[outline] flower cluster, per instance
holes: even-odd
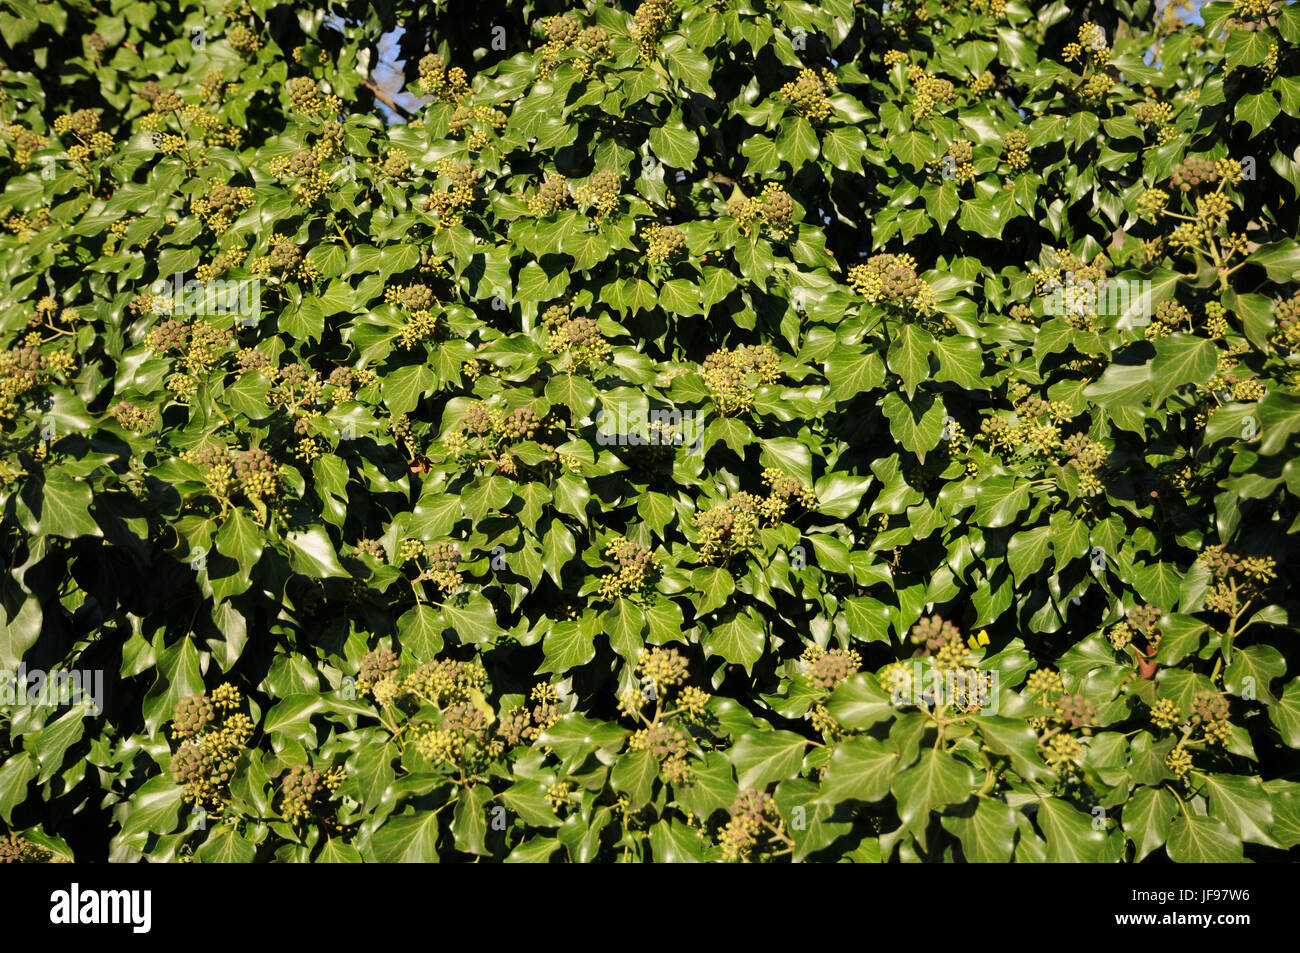
[[[1008,132],[1004,135],[1002,141],[1004,157],[1013,170],[1020,171],[1028,167],[1030,142],[1028,133],[1020,129],[1016,129]]]
[[[455,543],[448,541],[429,543],[414,539],[407,539],[402,543],[399,551],[402,562],[414,565],[417,572],[414,582],[432,581],[446,592],[453,592],[463,584],[464,576],[457,570],[461,557]]]
[[[908,67],[907,74],[914,91],[912,102],[914,121],[932,117],[937,107],[948,105],[957,99],[957,90],[951,81],[928,73],[920,67],[914,64]]]
[[[451,157],[439,159],[435,166],[440,182],[446,181],[445,187],[433,192],[426,197],[423,208],[437,217],[438,229],[457,227],[462,224],[466,213],[474,204],[476,197],[476,189],[480,173],[470,161],[456,163]]]
[[[1100,295],[1105,288],[1108,277],[1105,256],[1100,251],[1090,264],[1068,250],[1053,249],[1049,263],[1033,270],[1031,274],[1035,287],[1035,293],[1048,299],[1044,309],[1061,316],[1072,327],[1090,331],[1096,324],[1102,302]]]
[[[602,600],[611,601],[623,597],[643,596],[652,589],[655,571],[657,567],[657,558],[651,551],[620,535],[615,535],[607,545],[603,553],[617,564],[616,570],[602,577],[600,595]]]
[[[910,641],[921,648],[924,654],[930,657],[938,669],[953,670],[964,668],[970,655],[969,649],[960,629],[954,624],[936,614],[927,618],[923,618],[912,627],[909,634]]]
[[[736,219],[745,235],[751,235],[761,226],[773,238],[780,241],[788,240],[794,233],[794,202],[782,186],[776,183],[767,183],[760,196],[747,197],[739,196],[731,201],[728,207],[729,214]]]
[[[866,264],[850,267],[847,284],[871,303],[885,303],[908,309],[920,315],[933,315],[937,305],[937,297],[930,285],[918,276],[915,260],[909,255],[880,254],[870,258]]]
[[[764,791],[750,788],[741,790],[729,809],[730,819],[718,835],[724,861],[748,860],[766,832],[783,841],[789,841],[783,822],[779,817],[774,799]]]
[[[815,690],[827,692],[832,691],[841,683],[860,670],[862,659],[856,651],[837,648],[827,650],[815,645],[810,645],[805,650],[801,658],[806,667],[808,682]]]
[[[762,473],[762,481],[768,488],[768,495],[760,505],[760,511],[763,516],[774,522],[782,520],[791,501],[796,501],[805,508],[816,506],[817,498],[813,490],[805,485],[796,477],[773,467],[766,467]]]
[[[547,310],[543,316],[543,322],[548,331],[546,347],[549,352],[555,354],[569,353],[572,369],[585,370],[599,367],[609,362],[613,349],[601,333],[595,320],[584,316],[571,314],[568,306],[556,306]]]
[[[66,374],[72,370],[72,356],[63,350],[45,354],[33,344],[0,351],[0,420],[13,419],[17,414],[20,397],[33,392],[50,382],[56,374]]]
[[[195,200],[191,204],[191,211],[202,219],[208,229],[217,234],[222,234],[232,226],[235,218],[241,210],[252,206],[255,191],[249,187],[237,187],[215,180],[211,180],[203,197]]]
[[[1078,29],[1077,42],[1068,43],[1063,52],[1064,61],[1072,63],[1078,62],[1097,67],[1103,66],[1109,62],[1111,54],[1104,29],[1095,23],[1090,21],[1085,23]]]
[[[768,345],[742,346],[734,350],[722,349],[707,356],[700,372],[719,414],[725,416],[749,410],[753,406],[755,385],[776,383],[780,375],[780,355]]]
[[[375,693],[378,686],[382,683],[390,683],[397,678],[400,665],[397,655],[390,648],[382,647],[367,652],[362,658],[356,682],[356,690],[363,696]]]
[[[527,200],[530,212],[534,216],[541,218],[548,217],[558,211],[568,203],[570,196],[566,177],[558,174],[548,174],[536,193]]]
[[[1190,705],[1188,722],[1201,730],[1207,743],[1221,746],[1226,745],[1231,736],[1232,726],[1230,722],[1230,703],[1224,695],[1212,690],[1204,690],[1196,693]]]
[[[468,132],[466,140],[470,152],[479,152],[488,144],[492,135],[504,129],[509,118],[503,109],[485,105],[476,106],[458,105],[454,110],[448,124],[450,135],[460,136]]]
[[[643,61],[653,59],[662,35],[675,25],[678,14],[674,0],[643,0],[635,12],[632,33],[638,47],[640,57]]]
[[[795,112],[806,119],[824,121],[832,115],[833,109],[828,97],[834,94],[838,87],[838,83],[834,75],[827,69],[815,70],[804,67],[795,80],[784,84],[778,95],[788,103]]]
[[[1206,595],[1205,604],[1209,611],[1221,612],[1233,616],[1243,614],[1263,588],[1277,577],[1276,561],[1271,557],[1243,557],[1227,551],[1222,545],[1211,545],[1204,548],[1198,559],[1209,569],[1215,583]]]
[[[755,545],[758,541],[760,499],[753,494],[741,492],[706,511],[696,514],[695,521],[699,534],[697,548],[701,562],[720,564]]]
[[[322,772],[304,764],[293,765],[286,774],[281,784],[282,801],[280,811],[282,817],[288,822],[295,825],[300,824],[312,815],[320,795],[330,797],[336,794],[346,778],[343,768],[335,767]]]
[[[617,209],[621,190],[621,182],[617,173],[609,170],[603,170],[595,173],[575,190],[574,197],[576,203],[580,209],[594,209],[594,217],[598,222]]]
[[[172,738],[183,743],[172,758],[170,771],[175,780],[184,786],[184,800],[220,813],[229,796],[228,786],[235,774],[238,757],[252,737],[254,726],[250,718],[237,710],[244,702],[238,689],[226,682],[205,696],[192,696],[180,699],[175,706],[171,731]]]
[[[534,742],[539,736],[559,719],[560,715],[556,693],[552,685],[541,683],[534,687],[531,696],[534,704],[531,710],[523,707],[517,708],[502,716],[498,731],[507,744],[514,745],[524,742]]]
[[[460,67],[447,68],[440,54],[428,54],[420,60],[418,67],[419,73],[419,88],[422,93],[434,95],[440,102],[451,103],[460,103],[468,96],[470,91],[466,74]]]
[[[0,839],[0,863],[38,863],[48,861],[53,855],[51,851],[20,834],[11,833]]]
[[[686,249],[686,241],[684,233],[675,226],[651,223],[642,228],[642,235],[648,243],[646,254],[647,260],[653,264],[661,264]]]
[[[575,54],[568,60],[578,72],[585,77],[590,76],[596,63],[609,57],[611,52],[611,41],[608,33],[602,27],[592,26],[583,28],[575,18],[567,15],[546,17],[541,24],[547,40],[539,49],[538,76],[542,78],[549,77],[570,50]],[[645,15],[648,29],[654,26],[649,22],[655,15],[656,11],[650,10]],[[657,39],[650,42],[651,52]]]
[[[1275,327],[1269,339],[1277,346],[1289,350],[1300,350],[1300,292],[1288,299],[1276,298],[1274,304]]]

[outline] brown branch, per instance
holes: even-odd
[[[381,88],[370,79],[366,79],[364,82],[365,87],[371,91],[375,99],[403,117],[405,119],[412,119],[414,114],[410,112],[395,101]]]

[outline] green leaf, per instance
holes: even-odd
[[[467,853],[485,855],[489,853],[483,842],[487,831],[487,806],[492,796],[491,788],[482,784],[475,784],[462,788],[455,807],[451,828],[457,850]]]
[[[1167,845],[1167,851],[1170,859],[1178,863],[1230,863],[1239,862],[1243,855],[1242,843],[1221,820],[1213,817],[1193,815],[1183,812],[1173,822]]]
[[[603,630],[609,637],[611,648],[630,663],[635,663],[644,646],[644,636],[647,626],[646,616],[643,610],[629,599],[620,597],[615,602],[612,608],[604,614],[602,621]]]
[[[652,794],[654,781],[658,776],[658,762],[653,754],[647,750],[625,752],[617,761],[610,776],[611,785],[614,790],[628,796],[630,809],[637,810],[648,802]]]
[[[1209,797],[1209,814],[1224,822],[1232,833],[1243,840],[1272,847],[1279,846],[1270,833],[1274,823],[1273,809],[1259,778],[1207,773],[1202,776],[1204,792]]]
[[[654,156],[671,166],[684,169],[690,168],[699,150],[698,138],[681,122],[680,114],[675,111],[668,121],[662,125],[650,128],[648,135],[651,149]]]
[[[896,392],[889,392],[881,402],[881,410],[889,420],[891,433],[902,446],[922,459],[939,444],[943,434],[945,414],[943,405],[932,397],[923,393],[910,401]]]
[[[1214,375],[1218,358],[1218,350],[1212,341],[1180,332],[1158,339],[1155,343],[1156,353],[1151,372],[1152,393],[1151,400],[1158,405],[1181,386],[1205,383]]]
[[[724,623],[715,626],[704,636],[703,647],[707,657],[719,656],[729,663],[743,666],[747,673],[761,657],[766,639],[762,623],[749,613],[741,613]]]
[[[951,804],[963,803],[973,794],[975,787],[974,776],[969,766],[945,754],[941,754],[931,749],[925,749],[917,764],[896,774],[890,787],[897,801],[899,817],[904,826],[914,831],[924,826],[933,810]]]
[[[827,708],[836,721],[845,728],[857,731],[865,730],[878,723],[897,716],[898,709],[893,705],[889,696],[879,685],[874,676],[862,672],[849,677],[837,687],[827,703]]]
[[[1163,788],[1141,787],[1123,809],[1121,824],[1137,850],[1133,860],[1138,863],[1152,852],[1166,843],[1175,817],[1179,812],[1178,804],[1173,795]]]
[[[91,515],[93,496],[90,486],[67,475],[59,468],[43,471],[43,479],[34,479],[27,482],[22,492],[22,498],[39,524],[39,533],[73,539],[83,536],[101,537],[103,533]]]
[[[728,758],[735,765],[740,788],[761,788],[775,780],[783,780],[794,777],[801,771],[807,739],[788,731],[745,732],[728,752]]]
[[[891,781],[898,766],[899,752],[893,742],[883,742],[874,738],[852,737],[835,746],[822,777],[822,798],[831,805],[847,800],[874,802],[889,794]]]
[[[292,569],[311,578],[348,577],[349,575],[340,564],[333,544],[324,526],[316,525],[305,531],[286,533],[284,538],[289,551],[289,562]]]
[[[538,670],[538,674],[548,672],[563,673],[584,665],[595,656],[594,635],[576,621],[561,621],[553,624],[543,640],[544,661]]]
[[[417,662],[426,662],[433,661],[443,647],[442,626],[439,614],[432,606],[422,603],[412,608],[402,615],[398,622],[398,633],[403,649],[409,652]]]
[[[1039,802],[1037,818],[1039,827],[1044,833],[1047,844],[1047,861],[1051,863],[1095,863],[1101,860],[1106,841],[1106,835],[1093,827],[1093,817],[1082,813],[1064,801],[1055,799],[1046,799]]]
[[[909,399],[914,395],[917,385],[930,376],[929,355],[934,351],[935,345],[934,339],[924,330],[913,324],[902,324],[888,351],[887,362],[889,369],[900,376]]]
[[[943,827],[960,839],[964,861],[975,863],[1006,863],[1011,861],[1014,849],[1017,811],[1009,805],[988,798],[979,798],[973,812],[967,816],[947,814],[942,818]]]
[[[438,814],[432,811],[414,811],[390,818],[371,836],[370,849],[374,860],[381,863],[437,863],[440,859],[437,848],[440,831]]]
[[[1300,749],[1300,679],[1293,679],[1285,688],[1280,699],[1268,707],[1269,718],[1280,734],[1284,744],[1293,749]]]

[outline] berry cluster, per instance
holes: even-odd
[[[809,120],[824,121],[832,115],[833,109],[828,97],[838,89],[838,83],[834,75],[827,69],[815,70],[804,67],[795,80],[785,84],[780,88],[779,96],[788,103],[797,114]]]
[[[179,699],[175,707],[171,732],[173,738],[183,743],[173,757],[170,769],[175,780],[183,785],[185,800],[198,806],[209,807],[219,814],[229,797],[228,786],[235,773],[237,760],[253,733],[254,725],[248,716],[237,710],[244,701],[236,688],[227,683],[220,686],[209,695]]]
[[[729,809],[730,819],[718,835],[724,861],[748,860],[766,833],[784,842],[790,842],[772,796],[759,789],[742,789]]]
[[[752,197],[738,196],[729,203],[728,212],[739,224],[743,233],[747,235],[753,234],[759,226],[765,229],[769,236],[779,241],[785,241],[792,237],[795,231],[794,218],[794,202],[781,185],[773,182],[765,185],[761,195]]]
[[[458,227],[462,224],[466,213],[472,208],[476,199],[476,189],[480,174],[471,162],[455,162],[451,157],[439,159],[435,167],[440,183],[446,182],[444,187],[428,195],[423,205],[424,210],[436,216],[438,229]]]
[[[534,687],[531,696],[534,704],[531,710],[523,707],[517,708],[502,716],[498,729],[501,736],[510,745],[515,745],[521,742],[533,742],[548,728],[558,720],[560,716],[557,697],[553,686],[543,683]]]
[[[642,228],[642,234],[648,244],[646,255],[647,260],[653,264],[661,264],[686,249],[686,241],[684,233],[676,226],[651,223]]]
[[[281,785],[282,801],[280,813],[287,822],[297,825],[309,818],[317,807],[318,796],[323,794],[328,797],[335,795],[347,776],[342,768],[331,768],[323,773],[308,765],[300,764],[291,767],[284,777]]]
[[[759,509],[761,502],[757,496],[742,491],[708,510],[695,514],[695,524],[698,530],[697,549],[701,563],[723,564],[735,556],[758,544],[760,523]]]
[[[546,344],[547,351],[554,354],[569,353],[571,366],[574,370],[589,370],[608,363],[612,354],[612,347],[601,333],[595,320],[579,315],[572,315],[567,306],[554,306],[543,314],[543,324],[549,331]]]
[[[400,545],[401,562],[414,564],[417,572],[414,582],[432,581],[446,592],[453,592],[463,584],[464,578],[457,568],[462,558],[455,542],[445,541],[430,544],[414,539],[407,539]]]
[[[191,204],[191,211],[199,216],[210,230],[217,234],[222,234],[232,226],[235,218],[241,210],[252,206],[255,191],[249,187],[235,187],[214,179],[209,184],[203,197],[195,200]]]
[[[0,863],[37,863],[49,861],[53,855],[51,851],[44,847],[33,842],[23,835],[15,833],[11,833],[0,839]]]
[[[376,692],[377,686],[381,683],[396,679],[400,665],[397,655],[389,648],[381,647],[367,652],[362,658],[356,683],[356,690],[363,696]],[[377,555],[382,556],[382,547]],[[371,555],[375,555],[372,549]]]
[[[851,266],[848,275],[848,285],[870,303],[884,303],[911,310],[918,315],[933,315],[937,305],[937,297],[930,285],[918,276],[915,260],[909,255],[880,254],[870,258],[866,264]]]
[[[632,33],[638,47],[640,58],[644,61],[652,59],[655,55],[661,36],[675,25],[678,14],[674,0],[644,0],[635,12]]]
[[[1020,129],[1008,131],[1002,139],[1004,157],[1013,170],[1019,171],[1028,167],[1030,142],[1028,133]]]
[[[574,199],[580,209],[595,209],[594,217],[598,222],[617,209],[621,190],[621,181],[616,172],[605,170],[594,174],[575,190]]]
[[[570,196],[566,177],[558,174],[548,174],[536,193],[527,199],[530,213],[536,217],[543,218],[554,214],[568,203]]]
[[[701,374],[713,400],[717,412],[723,416],[747,411],[754,405],[754,385],[774,384],[780,375],[780,355],[768,345],[742,346],[734,350],[722,349],[707,356],[701,370]]]
[[[815,690],[827,692],[833,691],[838,685],[860,670],[862,659],[856,651],[837,648],[828,650],[816,645],[809,645],[804,652],[800,660],[806,665],[808,682]]]
[[[612,601],[622,597],[643,597],[652,590],[657,559],[651,551],[620,535],[615,535],[607,545],[603,553],[617,564],[616,570],[602,577],[600,594],[601,600]]]
[[[489,142],[493,134],[500,132],[507,124],[508,116],[502,109],[484,105],[480,106],[458,105],[453,112],[448,125],[449,133],[454,136],[462,136],[468,131],[467,144],[470,152],[480,152]]]
[[[602,27],[592,26],[583,28],[575,18],[567,15],[546,17],[542,22],[542,28],[546,35],[546,41],[539,49],[538,78],[547,78],[571,50],[575,54],[568,60],[578,72],[585,77],[592,75],[595,64],[611,55],[611,41],[608,33]]]

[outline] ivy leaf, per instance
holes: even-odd
[[[835,746],[822,778],[822,799],[831,805],[847,800],[874,802],[889,794],[891,781],[898,766],[899,754],[896,745],[873,738],[852,737]]]
[[[973,793],[975,786],[973,773],[968,765],[930,749],[925,749],[918,763],[896,774],[891,785],[898,807],[899,816],[904,827],[915,831],[927,821],[931,812],[937,808],[966,801]]]
[[[1217,366],[1218,350],[1211,340],[1179,332],[1159,339],[1155,342],[1156,356],[1152,366],[1151,377],[1153,391],[1151,400],[1159,404],[1183,385],[1190,384],[1202,384],[1212,377]]]
[[[1166,843],[1171,829],[1172,821],[1179,812],[1177,802],[1172,794],[1163,788],[1141,787],[1123,809],[1121,821],[1124,829],[1136,847],[1134,862],[1140,862],[1153,851]]]
[[[890,422],[890,431],[902,446],[923,460],[928,452],[934,449],[942,439],[945,415],[943,405],[927,394],[921,394],[911,401],[897,393],[891,392],[881,400],[881,409]]]
[[[579,667],[591,661],[595,654],[594,635],[576,621],[561,621],[553,624],[543,640],[544,661],[538,670],[539,674],[550,672],[563,673]]]
[[[609,636],[610,646],[629,663],[635,663],[644,646],[644,633],[647,628],[646,616],[643,610],[629,599],[620,597],[615,602],[612,608],[604,614],[602,623],[605,633]]]
[[[898,330],[897,334],[889,349],[887,357],[888,368],[901,377],[908,399],[912,398],[918,384],[930,376],[929,356],[935,349],[934,339],[924,330],[913,324],[903,324]]]
[[[1292,749],[1300,749],[1300,679],[1294,679],[1285,686],[1281,699],[1268,707],[1269,718],[1280,734],[1284,743]]]
[[[714,627],[705,635],[702,643],[707,657],[719,656],[729,663],[741,665],[748,671],[762,657],[763,649],[766,640],[762,624],[748,612],[737,615],[730,620]]]
[[[1213,817],[1193,815],[1183,812],[1174,820],[1166,848],[1170,859],[1177,863],[1228,863],[1239,862],[1243,855],[1242,843],[1221,820]]]
[[[440,831],[439,816],[433,811],[423,811],[413,810],[408,813],[390,818],[371,836],[370,847],[374,861],[382,863],[437,863],[440,859],[437,848]]]
[[[1274,823],[1273,811],[1259,778],[1207,773],[1203,777],[1204,791],[1209,797],[1210,815],[1224,822],[1231,832],[1243,840],[1271,847],[1280,846],[1269,833]]]
[[[991,799],[979,798],[974,810],[968,815],[946,813],[941,821],[942,825],[960,840],[964,859],[973,863],[1006,863],[1011,861],[1014,848],[1017,812],[1009,805]]]
[[[729,758],[736,768],[739,786],[743,788],[762,788],[773,781],[793,778],[801,771],[807,739],[788,731],[769,731],[765,732],[748,732],[742,735],[728,753]]]
[[[69,476],[60,469],[44,470],[40,477],[27,481],[21,493],[22,499],[39,524],[39,533],[75,539],[81,536],[103,537],[103,533],[91,515],[93,496],[90,486]]]
[[[306,531],[285,533],[285,542],[289,550],[289,564],[294,570],[312,578],[345,577],[350,576],[340,564],[333,543],[324,527],[317,525]]]

